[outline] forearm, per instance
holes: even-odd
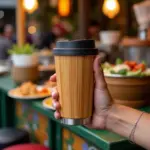
[[[139,118],[142,112],[125,106],[117,105],[113,105],[108,115],[107,120],[107,126],[106,124],[107,129],[125,137],[129,138],[130,135],[133,128],[134,128],[135,124]],[[134,142],[138,144],[147,149],[150,149],[150,115],[146,113],[144,113],[137,125],[134,135]]]

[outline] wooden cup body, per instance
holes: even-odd
[[[59,98],[61,105],[61,116],[64,118],[78,119],[83,118],[87,118],[91,116],[92,115],[93,99],[93,87],[94,83],[93,79],[93,63],[95,56],[55,56],[55,62],[56,68],[57,80],[58,90],[60,95]]]

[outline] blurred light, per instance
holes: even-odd
[[[66,17],[70,14],[71,0],[59,0],[58,3],[58,12],[60,16]]]
[[[24,0],[23,3],[23,5],[25,9],[28,13],[33,13],[38,7],[38,1],[36,0]]]
[[[4,11],[0,11],[0,18],[1,20],[4,16]]]
[[[105,0],[103,6],[102,11],[103,9],[103,13],[111,19],[115,17],[120,11],[120,6],[118,0]]]
[[[37,30],[35,26],[31,26],[29,27],[28,28],[28,33],[32,34],[36,33]]]

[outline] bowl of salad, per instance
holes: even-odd
[[[105,79],[108,86],[109,91],[113,98],[116,103],[121,104],[132,107],[137,108],[141,107],[147,104],[150,99],[150,68],[147,68],[146,63],[144,62],[138,63],[134,61],[122,61],[121,59],[117,59],[115,64],[105,63],[102,66],[104,73]]]

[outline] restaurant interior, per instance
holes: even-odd
[[[150,0],[0,0],[0,150],[139,150],[150,149],[148,125],[150,121],[150,20]],[[98,110],[101,111],[99,119],[94,120],[94,115]],[[100,119],[105,122],[101,128]],[[108,108],[103,110],[103,106]],[[118,113],[111,116],[114,113]]]

